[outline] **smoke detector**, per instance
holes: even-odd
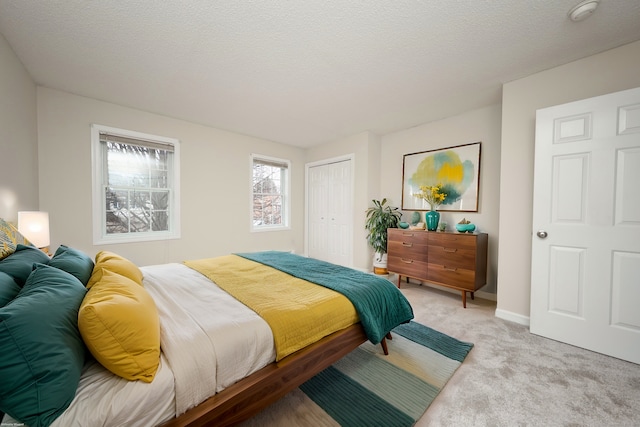
[[[598,6],[600,0],[587,0],[583,1],[575,6],[569,11],[568,15],[571,20],[575,22],[583,21],[592,15]]]

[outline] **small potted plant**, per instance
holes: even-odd
[[[365,229],[369,231],[367,238],[368,242],[375,252],[374,257],[374,273],[379,274],[387,274],[387,228],[397,228],[402,215],[398,208],[387,205],[387,199],[383,197],[382,201],[376,200],[372,200],[374,206],[367,209],[366,216]]]

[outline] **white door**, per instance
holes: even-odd
[[[324,260],[328,260],[328,240],[327,236],[328,232],[328,210],[329,178],[328,169],[325,165],[308,168],[307,175],[307,225],[308,229],[307,244],[308,246],[307,253],[310,257]]]
[[[532,257],[531,307],[530,329],[533,333],[636,363],[640,363],[640,88],[539,110],[536,117],[536,130]]]
[[[352,185],[351,160],[342,160],[328,163],[309,166],[307,172],[307,253],[311,257],[350,267],[352,263]]]
[[[351,168],[351,161],[343,161],[335,163],[328,164],[329,172],[329,202],[327,207],[328,217],[328,261],[338,264],[347,266],[351,266],[351,242],[352,237],[351,228],[352,222],[351,207],[352,203]]]

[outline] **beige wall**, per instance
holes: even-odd
[[[505,84],[503,91],[502,142],[500,193],[500,220],[498,302],[497,316],[528,324],[530,309],[530,293],[533,185],[535,113],[538,109],[640,86],[640,41]]]
[[[479,203],[478,212],[470,213],[441,212],[441,221],[447,221],[449,230],[453,230],[454,224],[465,218],[476,224],[478,231],[487,233],[489,237],[488,281],[482,292],[495,293],[496,275],[498,264],[498,251],[499,229],[498,225],[499,211],[500,154],[501,146],[500,130],[501,126],[501,105],[495,105],[386,135],[382,137],[380,162],[381,178],[381,197],[387,197],[394,206],[401,206],[402,192],[403,156],[407,154],[476,142],[481,142],[481,157]],[[409,222],[412,211],[407,211],[402,217]]]
[[[355,157],[354,267],[371,268],[370,251],[365,240],[364,213],[372,198],[388,197],[398,207],[401,202],[402,154],[478,141],[483,141],[479,213],[466,215],[443,213],[443,219],[452,224],[465,215],[490,235],[489,285],[482,290],[494,292],[497,284],[498,316],[527,324],[529,312],[534,133],[535,109],[640,86],[640,41],[503,85],[503,106],[492,106],[379,137],[367,132],[306,150],[240,135],[35,86],[4,38],[0,36],[0,94],[0,216],[15,222],[18,210],[39,209],[51,211],[52,247],[65,243],[93,253],[101,249],[110,249],[128,256],[141,265],[223,254],[235,251],[270,249],[304,251],[304,163],[350,154]],[[95,123],[177,138],[182,141],[182,240],[93,247],[91,240],[91,181],[89,125]],[[270,233],[249,233],[249,156],[251,152],[291,159],[293,184],[292,230]]]
[[[306,157],[307,164],[346,155],[353,155],[354,161],[353,169],[354,179],[353,235],[353,268],[371,271],[373,252],[366,240],[366,232],[364,227],[365,219],[365,212],[373,198],[378,198],[379,188],[379,179],[380,137],[369,132],[364,132],[359,134],[308,149]]]
[[[0,186],[0,217],[12,222],[17,222],[17,212],[21,210],[38,210],[38,189],[36,107],[36,86],[2,35],[0,35]]]
[[[63,243],[93,254],[104,249],[117,252],[141,265],[154,264],[221,255],[239,251],[270,250],[294,250],[300,254],[303,250],[303,212],[304,150],[294,147],[241,135],[45,88],[38,87],[38,143],[40,179],[40,207],[50,212],[52,249]],[[93,123],[174,138],[181,140],[181,239],[162,241],[94,246],[92,242],[91,177],[91,156],[90,127]],[[292,179],[291,229],[286,231],[250,233],[250,156],[251,152],[290,160]]]

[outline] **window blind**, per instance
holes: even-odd
[[[155,149],[162,150],[173,153],[174,151],[174,145],[170,143],[165,143],[157,141],[153,141],[135,138],[130,138],[118,135],[100,132],[100,142],[105,143],[109,142],[116,143],[120,143],[142,147],[150,149]]]
[[[273,160],[267,160],[256,158],[254,158],[254,164],[268,166],[277,168],[286,169],[288,168],[288,164],[286,162],[282,162]]]

